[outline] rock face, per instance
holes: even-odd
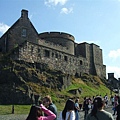
[[[45,92],[47,88],[48,88],[56,90],[60,90],[66,88],[67,88],[67,86],[71,84],[71,76],[69,75],[63,74],[62,72],[58,71],[53,71],[48,68],[46,64],[44,64],[38,65],[42,67],[40,68],[35,68],[37,67],[32,64],[26,63],[22,61],[12,61],[7,58],[7,60],[4,59],[0,64],[0,104],[29,104],[33,103],[38,104],[38,100],[40,99],[42,93],[41,89],[43,89]]]

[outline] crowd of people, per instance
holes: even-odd
[[[113,116],[116,115],[117,115],[117,116],[116,120],[120,120],[120,97],[116,95],[110,97],[111,105],[113,106],[112,110],[114,111]]]
[[[84,120],[114,120],[113,116],[116,115],[116,120],[120,120],[120,100],[119,96],[115,95],[116,96],[111,96],[109,100],[107,93],[106,95],[102,97],[100,94],[98,97],[98,95],[91,97],[93,98],[88,97],[84,97],[84,100],[82,104],[79,103],[79,98],[74,99],[76,100],[70,99],[68,99],[65,103],[63,110],[62,110],[58,116],[57,113],[58,113],[56,105],[53,103],[51,97],[49,95],[44,97],[39,103],[39,107],[38,105],[32,105],[30,111],[26,120],[80,120],[80,111],[84,111]],[[108,103],[110,99],[111,103],[112,107],[113,105],[113,115],[110,113],[106,111],[105,111],[104,107],[108,108]]]

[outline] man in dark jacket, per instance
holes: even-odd
[[[57,120],[57,108],[55,104],[53,104],[51,97],[48,95],[43,98],[43,104],[46,106],[44,107],[48,107],[46,108],[50,110],[56,115],[56,118],[53,120]],[[45,116],[47,116],[46,113]]]
[[[84,115],[84,119],[86,119],[86,117],[89,111],[89,106],[88,108],[89,103],[89,99],[85,97],[84,98],[83,107]]]

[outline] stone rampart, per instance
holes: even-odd
[[[74,54],[74,37],[71,35],[66,33],[56,32],[51,32],[49,33],[43,33],[39,34],[39,38],[41,39],[45,39],[45,40],[53,43],[67,48],[69,52],[69,54],[75,55]]]
[[[14,52],[14,59],[19,60],[23,60],[27,62],[34,63],[44,63],[48,65],[50,69],[53,69],[62,71],[64,73],[72,75],[76,75],[77,74],[79,76],[84,73],[88,73],[89,75],[89,70],[87,60],[85,58],[81,57],[76,57],[72,55],[68,54],[64,52],[58,51],[54,49],[39,45],[28,42],[24,43],[21,47],[20,46],[17,52]],[[19,57],[18,55],[19,53]]]
[[[40,39],[41,38],[45,38],[56,37],[68,39],[74,41],[75,40],[74,36],[71,35],[67,33],[59,32],[47,32],[39,34]]]
[[[51,42],[41,39],[39,39],[38,42],[38,44],[43,46],[48,47],[49,45],[49,48],[53,49],[53,48],[57,50],[62,52],[69,53],[69,49],[67,49],[67,47],[62,46],[58,44],[53,44],[55,43]]]

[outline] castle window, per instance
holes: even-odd
[[[45,50],[45,57],[50,57],[50,52],[47,50]]]
[[[41,57],[41,54],[39,52],[38,57]]]
[[[61,55],[59,55],[60,60],[61,59]]]
[[[38,47],[38,57],[41,57],[40,50]]]
[[[38,53],[40,53],[40,49],[38,47]]]
[[[31,50],[31,55],[33,53],[33,49],[34,49],[32,45]]]
[[[83,64],[81,59],[80,61],[80,65],[82,65]]]
[[[2,52],[2,48],[0,48],[0,52]]]
[[[26,37],[26,29],[22,29],[22,34],[21,32],[22,37]]]
[[[33,47],[31,47],[31,52],[33,52]]]
[[[52,53],[52,57],[54,57],[54,53]]]
[[[58,54],[56,52],[55,57],[58,58]]]
[[[68,60],[67,56],[64,56],[64,60],[67,61],[68,61]]]

